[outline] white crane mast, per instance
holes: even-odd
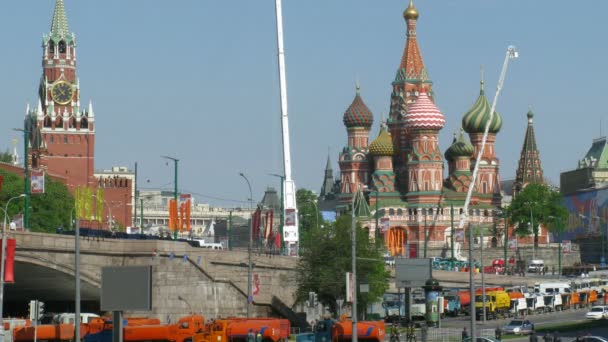
[[[486,123],[480,149],[477,156],[472,176],[472,178],[465,201],[459,224],[459,229],[463,229],[469,215],[468,210],[473,190],[474,189],[477,176],[479,169],[479,165],[484,152],[489,128],[493,119],[498,98],[503,86],[509,61],[512,59],[518,58],[518,52],[516,51],[514,46],[509,46],[507,50],[501,73],[498,82],[489,117]]]
[[[278,58],[279,78],[281,111],[281,121],[283,149],[284,177],[283,188],[282,190],[284,194],[283,199],[284,216],[283,239],[288,246],[291,255],[297,253],[299,240],[297,204],[296,201],[296,187],[291,175],[291,162],[289,133],[288,112],[284,54],[283,37],[282,8],[282,4],[281,0],[275,0],[276,10],[277,38]]]

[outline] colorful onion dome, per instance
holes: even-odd
[[[414,7],[413,0],[410,0],[409,6],[407,8],[404,12],[403,15],[406,20],[414,20],[418,19],[419,15],[419,14],[418,10]]]
[[[405,124],[407,128],[414,129],[434,129],[438,130],[444,127],[445,123],[445,117],[433,102],[428,96],[425,89],[423,87],[415,103],[411,104],[405,116]]]
[[[477,100],[469,111],[464,116],[462,120],[462,126],[467,133],[484,133],[486,124],[489,119],[491,108],[491,106],[485,96],[484,87],[484,83],[482,80],[480,94]],[[498,133],[502,125],[502,119],[499,113],[495,111],[489,129],[489,133]]]
[[[392,139],[390,135],[387,131],[384,125],[383,125],[378,136],[369,146],[369,151],[371,155],[378,156],[390,156],[394,155],[394,151],[395,151]]]
[[[458,140],[456,137],[456,133],[454,133],[454,139],[452,144],[446,151],[444,155],[447,160],[452,160],[457,157],[471,157],[474,152],[474,148],[470,142],[466,138],[463,133],[462,128]]]
[[[353,101],[344,114],[343,119],[345,126],[349,128],[354,127],[361,127],[370,128],[373,123],[373,115],[367,106],[363,101],[360,95],[360,88],[357,84],[356,91],[356,95]]]

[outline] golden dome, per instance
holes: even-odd
[[[414,20],[418,19],[419,15],[419,14],[418,10],[414,7],[413,0],[410,0],[410,2],[408,8],[404,11],[403,15],[406,20]]]

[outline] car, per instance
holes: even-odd
[[[545,268],[544,263],[544,261],[540,259],[533,259],[535,260],[531,260],[529,265],[528,268],[528,272],[532,273],[536,273],[541,274]]]
[[[603,319],[604,318],[608,318],[608,307],[606,306],[593,306],[590,311],[586,313],[585,317],[588,319],[595,320]]]
[[[578,338],[579,341],[584,342],[608,342],[608,339],[604,337],[598,336],[585,336]]]
[[[395,259],[394,257],[389,255],[385,255],[384,257],[385,265],[388,266],[394,267],[395,265]]]
[[[500,341],[494,338],[490,337],[477,337],[475,340],[475,342],[500,342]],[[473,340],[469,337],[462,339],[462,342],[470,342]]]
[[[534,330],[534,324],[528,320],[518,319],[520,320],[513,320],[506,325],[502,329],[504,334],[517,334],[515,335],[531,334]]]

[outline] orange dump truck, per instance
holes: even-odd
[[[74,336],[74,328],[73,324],[55,324],[51,325],[38,325],[37,327],[28,325],[26,326],[20,326],[13,329],[13,341],[18,342],[25,342],[34,341],[34,332],[35,332],[37,340],[62,341],[66,341],[73,340]]]
[[[228,318],[216,320],[208,326],[206,330],[193,336],[193,342],[227,342],[246,341],[248,333],[251,331],[254,335],[261,334],[264,342],[272,342],[287,341],[290,334],[290,324],[288,320],[275,318]]]
[[[326,319],[315,323],[314,338],[315,342],[328,341],[339,342],[352,340],[352,321],[348,320],[335,321],[330,319]],[[377,342],[385,341],[385,323],[381,321],[362,321],[357,323],[357,336],[358,340]]]
[[[204,317],[197,315],[182,317],[177,323],[161,325],[159,321],[155,319],[147,319],[141,318],[129,320],[123,328],[123,340],[134,342],[138,341],[175,342],[186,342],[192,340],[192,336],[204,330]],[[100,319],[96,319],[86,325],[87,331],[84,337],[85,342],[110,342],[112,339],[112,322],[105,322]]]

